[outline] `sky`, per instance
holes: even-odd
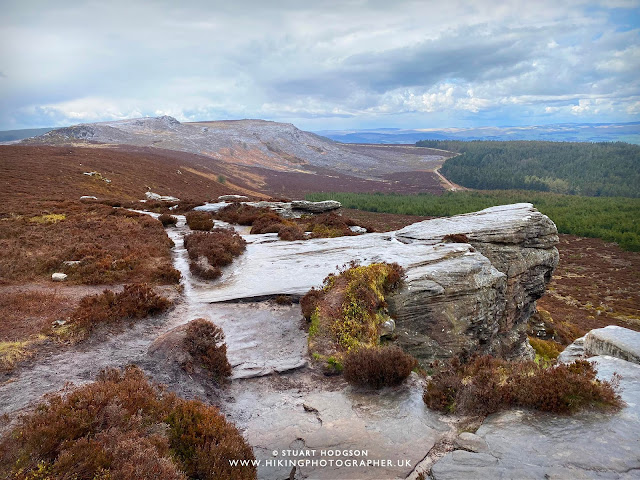
[[[168,114],[182,121],[258,118],[287,122],[307,130],[389,128],[432,128],[640,121],[640,0],[514,0],[445,0],[354,0],[168,1],[0,0],[0,130],[57,126]]]

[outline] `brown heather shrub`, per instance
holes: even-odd
[[[176,225],[178,220],[175,216],[164,213],[158,217],[158,219],[162,224],[165,227],[171,226],[175,226]]]
[[[0,283],[18,283],[49,279],[53,272],[65,272],[68,276],[67,283],[80,284],[100,284],[150,282],[159,281],[155,271],[160,266],[170,266],[172,243],[159,222],[148,216],[95,203],[71,202],[43,202],[37,205],[27,203],[0,222]],[[40,219],[54,218],[64,214],[64,221],[30,221],[34,217]],[[64,264],[65,261],[81,262],[76,264]]]
[[[462,363],[456,359],[451,360],[429,380],[424,390],[423,399],[430,408],[453,413],[470,414],[488,414],[512,407],[519,407],[557,413],[572,413],[584,407],[590,406],[604,408],[620,408],[623,404],[616,390],[619,378],[615,375],[612,382],[597,380],[594,365],[586,361],[577,361],[568,365],[564,364],[548,367],[543,367],[532,361],[512,363],[489,356],[475,356],[467,363]]]
[[[188,252],[190,260],[190,268],[191,272],[205,279],[211,279],[218,278],[222,273],[220,267],[228,265],[233,261],[233,259],[243,253],[246,248],[246,243],[243,238],[232,229],[220,228],[216,228],[209,232],[197,232],[184,236],[184,245]],[[202,258],[206,259],[208,266],[203,265]]]
[[[287,295],[277,295],[274,300],[276,304],[281,305],[291,305],[293,302],[293,298]]]
[[[253,207],[245,204],[234,203],[216,212],[216,218],[229,223],[252,226],[250,234],[278,233],[281,240],[291,241],[312,238],[326,238],[357,234],[351,231],[349,227],[357,223],[332,212],[318,215],[313,215],[298,219],[285,219],[270,209]],[[311,235],[307,236],[304,231],[310,231]]]
[[[215,217],[219,220],[232,224],[247,225],[252,225],[255,220],[260,216],[265,214],[274,213],[269,208],[260,208],[238,203],[233,203],[216,212]]]
[[[298,225],[292,224],[294,225],[286,225],[281,227],[278,232],[279,239],[286,241],[305,240],[307,237],[302,229]]]
[[[351,384],[363,387],[378,389],[385,387],[398,385],[404,381],[418,364],[417,360],[397,346],[387,346],[383,347],[362,348],[347,352],[343,361],[345,379]]]
[[[313,287],[311,290],[300,299],[300,304],[303,316],[307,321],[311,320],[311,316],[315,311],[319,301],[323,298],[324,292]]]
[[[221,381],[232,375],[232,368],[228,361],[226,353],[227,349],[226,345],[224,341],[225,337],[223,330],[211,322],[199,317],[188,324],[184,344],[186,350],[198,364],[207,370],[216,380]],[[193,368],[190,364],[187,368]]]
[[[443,237],[443,242],[454,243],[469,243],[469,239],[466,235],[462,234],[448,234]]]
[[[191,230],[204,231],[208,231],[212,229],[214,225],[213,219],[210,213],[206,212],[196,211],[192,211],[185,214],[187,224]]]
[[[255,460],[252,451],[234,425],[228,422],[217,408],[195,401],[186,401],[148,382],[141,370],[131,366],[123,370],[104,370],[94,382],[60,394],[51,394],[32,412],[21,417],[17,425],[0,440],[0,477],[24,480],[111,479],[134,480],[185,480],[189,477],[206,480],[256,479],[256,467],[230,467],[228,459]]]
[[[175,269],[172,265],[160,265],[153,273],[152,280],[162,284],[168,284],[179,283],[181,278],[181,274],[179,270]]]
[[[252,226],[250,233],[253,234],[278,233],[280,229],[285,223],[284,219],[274,212],[271,211],[263,213],[256,217],[251,224]]]
[[[113,324],[128,319],[137,319],[160,313],[166,310],[172,305],[171,301],[164,297],[159,295],[147,284],[125,285],[122,292],[116,293],[110,290],[105,290],[102,294],[83,297],[78,306],[71,315],[72,324],[77,328],[89,332],[99,325],[106,324]]]

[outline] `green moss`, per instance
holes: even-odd
[[[337,373],[341,373],[344,369],[342,362],[334,356],[330,356],[327,360],[327,367]]]
[[[545,340],[534,337],[529,337],[529,342],[536,354],[536,363],[544,365],[555,363],[555,361],[561,352],[562,346],[556,342],[549,340]]]
[[[336,275],[330,275],[325,279],[322,294],[312,315],[309,330],[309,345],[311,351],[319,351],[324,354],[338,354],[365,346],[371,347],[379,345],[380,325],[389,318],[386,309],[385,294],[400,283],[403,273],[401,267],[396,264],[378,263],[366,266],[353,264]]]

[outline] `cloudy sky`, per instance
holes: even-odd
[[[308,130],[387,127],[420,128],[502,125],[530,125],[566,122],[620,122],[640,120],[640,0],[569,0],[465,1],[353,0],[167,1],[2,0],[0,7],[0,130],[39,127],[168,114],[184,121],[241,118],[260,118],[290,122]]]

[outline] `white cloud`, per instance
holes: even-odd
[[[612,1],[540,0],[532,10],[529,0],[504,2],[451,0],[444,2],[400,0],[390,7],[389,3],[375,0],[324,1],[315,3],[282,1],[123,2],[64,1],[15,3],[5,7],[0,23],[1,58],[0,128],[36,126],[169,113],[184,120],[250,117],[264,117],[310,124],[310,119],[325,119],[322,127],[331,128],[331,119],[351,119],[353,127],[370,121],[435,123],[441,119],[484,122],[511,118],[531,122],[526,115],[538,114],[546,119],[560,119],[578,115],[584,119],[616,121],[638,114],[635,99],[640,93],[640,28],[620,30],[609,15]],[[618,0],[619,8],[631,8],[639,2]]]

